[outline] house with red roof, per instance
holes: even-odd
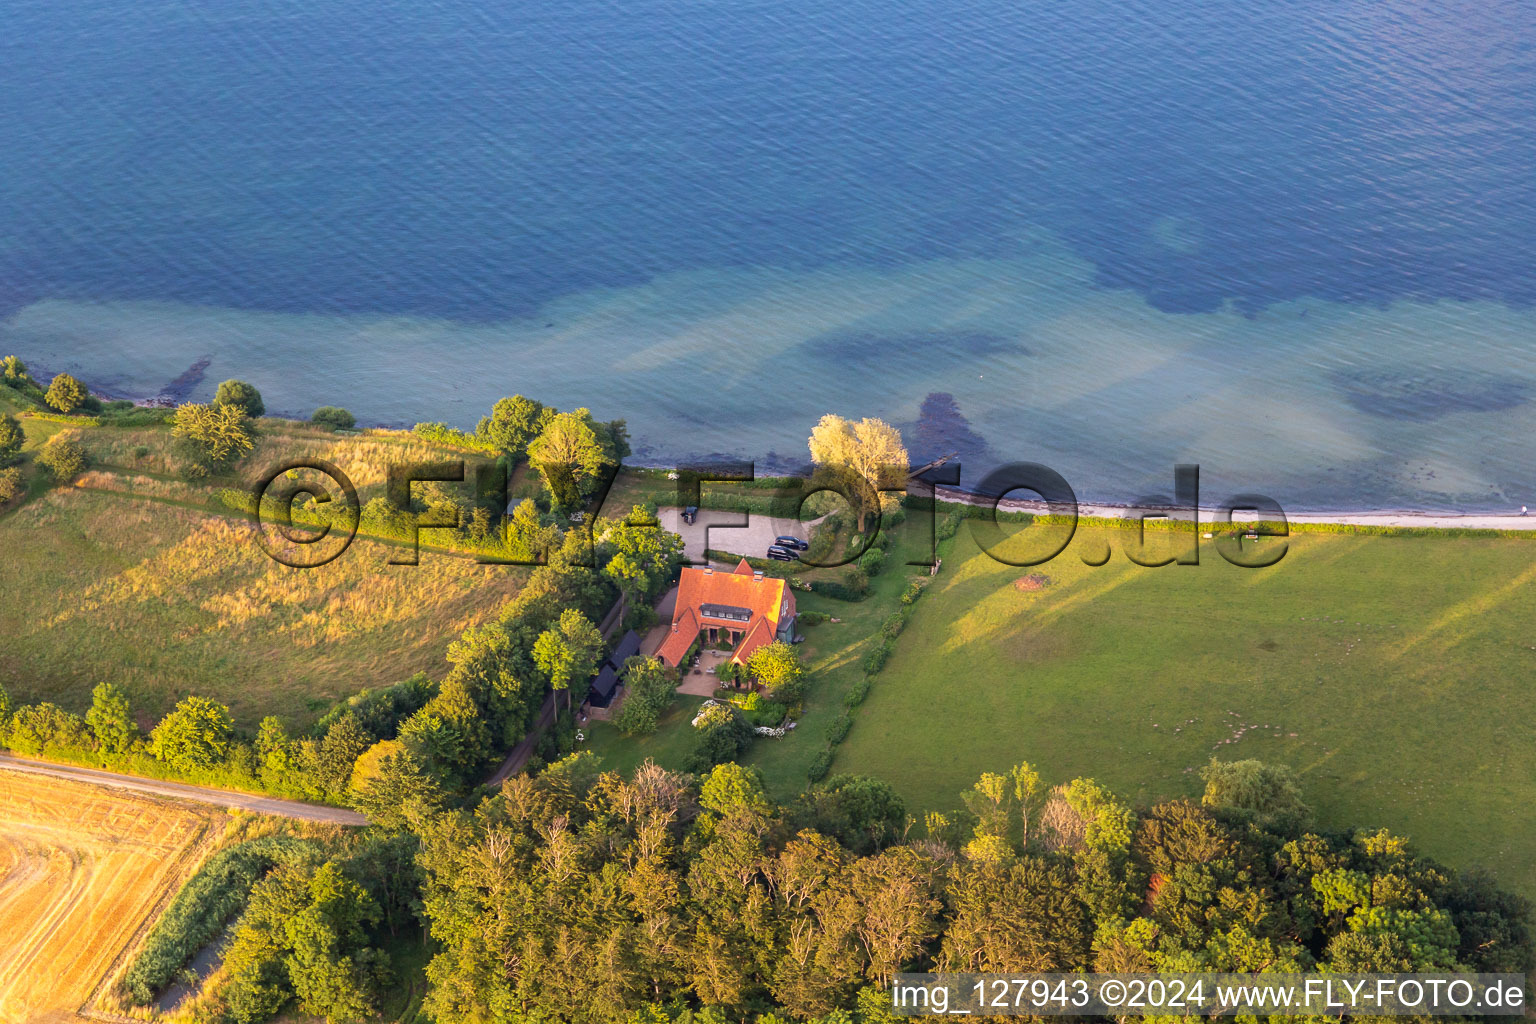
[[[733,645],[732,664],[744,664],[758,648],[778,640],[790,641],[794,635],[796,608],[794,593],[783,579],[767,577],[743,559],[731,573],[707,567],[690,567],[682,569],[671,630],[655,655],[667,664],[676,668],[696,641],[710,644],[725,641]]]

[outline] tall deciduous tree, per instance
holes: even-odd
[[[531,499],[524,499],[514,509],[506,524],[506,544],[515,557],[530,562],[543,561],[562,546],[562,537],[558,527],[543,522],[537,504]]]
[[[232,732],[232,722],[228,708],[203,697],[190,696],[183,700],[157,725],[152,734],[153,751],[158,759],[184,771],[209,769],[219,763],[228,753]]]
[[[910,458],[897,429],[879,419],[867,418],[854,422],[833,414],[826,414],[814,427],[809,439],[809,448],[812,459],[817,465],[848,474],[856,485],[858,528],[860,533],[865,531],[869,514],[882,505],[894,503],[894,497],[883,493],[883,489],[903,486]]]
[[[584,686],[595,670],[601,658],[603,643],[602,634],[579,610],[568,608],[561,613],[557,624],[540,634],[535,643],[533,653],[536,664],[546,675],[553,689],[565,691],[567,709],[572,705],[572,689],[578,685]]]
[[[676,699],[676,680],[673,672],[659,658],[631,657],[626,663],[624,680],[626,692],[623,702],[614,720],[622,732],[632,735],[649,733],[655,731],[661,712]]]
[[[497,400],[490,416],[481,419],[476,428],[477,435],[495,446],[512,459],[518,459],[526,454],[530,443],[543,431],[557,412],[536,401],[519,394]]]
[[[45,401],[56,410],[66,414],[78,408],[86,399],[88,392],[81,382],[67,373],[61,373],[54,377],[45,395]]]
[[[104,682],[94,687],[92,706],[86,714],[86,720],[102,749],[110,753],[116,753],[128,750],[133,743],[138,731],[131,717],[130,706],[126,691],[116,683]]]
[[[680,566],[684,551],[684,543],[681,536],[661,528],[652,509],[643,505],[635,505],[627,518],[607,524],[601,536],[602,546],[612,553],[602,571],[619,587],[632,607],[656,596],[664,584]]]
[[[576,507],[591,484],[613,459],[605,449],[589,410],[583,408],[551,416],[539,434],[528,446],[527,453],[530,461],[540,472],[559,505],[567,508]]]
[[[752,675],[767,689],[770,695],[789,703],[798,698],[804,671],[798,652],[794,646],[779,640],[758,648],[748,659],[747,666]]]

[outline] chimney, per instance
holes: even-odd
[[[764,576],[764,572],[761,570],[755,570],[753,574],[754,580],[755,582],[763,580]]]
[[[703,575],[712,575],[713,571],[712,567],[706,566],[703,570]]]

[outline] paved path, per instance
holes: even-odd
[[[354,826],[367,825],[367,819],[356,811],[276,798],[245,794],[226,790],[144,778],[94,769],[40,762],[0,753],[0,768],[101,785],[154,795],[190,800],[207,804],[303,820]]]

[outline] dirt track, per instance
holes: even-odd
[[[218,789],[143,778],[104,771],[35,761],[0,754],[0,768],[101,785],[154,795],[304,820],[356,826],[367,825],[367,819],[355,811]]]

